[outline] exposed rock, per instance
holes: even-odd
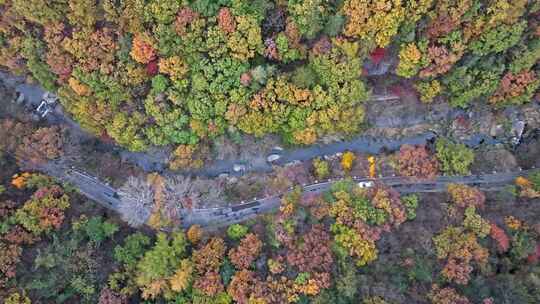
[[[524,120],[529,130],[534,129],[540,128],[540,105],[537,103],[533,103],[523,107],[522,111],[524,118]]]
[[[501,148],[484,151],[481,151],[475,155],[475,160],[472,167],[473,172],[481,173],[490,172],[494,170],[498,172],[510,172],[515,171],[515,169],[518,165],[517,161],[514,155],[509,151]]]
[[[533,166],[540,169],[540,136],[532,139],[523,139],[521,144],[517,148],[516,152],[516,156],[518,159],[519,165],[523,168],[529,168]]]

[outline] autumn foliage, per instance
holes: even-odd
[[[262,243],[255,234],[251,233],[245,236],[240,242],[239,247],[232,249],[229,253],[229,257],[232,263],[239,269],[245,269],[249,268],[252,262],[257,258],[261,251],[262,247]]]
[[[490,237],[496,241],[498,250],[501,252],[505,252],[509,249],[510,245],[510,240],[504,230],[493,223],[491,223]]]
[[[453,203],[462,208],[465,208],[470,206],[474,206],[479,208],[483,208],[485,201],[485,196],[483,192],[476,188],[470,186],[459,184],[449,184],[447,188],[450,195]]]
[[[501,80],[499,87],[495,93],[490,98],[490,102],[494,104],[506,103],[513,104],[521,104],[529,101],[538,87],[540,83],[534,71],[524,71],[517,74],[509,73],[505,74]]]
[[[22,140],[22,144],[17,148],[16,155],[21,162],[27,161],[33,164],[39,165],[49,160],[55,159],[63,155],[63,147],[64,143],[63,138],[63,132],[62,128],[55,126],[51,127],[38,128],[32,135],[27,137]]]
[[[425,146],[420,146],[402,145],[399,152],[398,161],[398,172],[402,175],[422,179],[433,179],[438,173],[438,163],[435,157],[429,153]]]
[[[139,34],[134,37],[133,42],[133,47],[131,53],[132,58],[136,61],[140,63],[145,64],[149,63],[155,59],[156,59],[156,51],[153,46],[151,38],[146,34]]]
[[[435,284],[431,288],[430,294],[429,292],[428,297],[432,304],[470,304],[470,301],[466,297],[459,294],[454,288],[448,287],[442,288]]]
[[[31,199],[26,202],[25,203],[22,208],[18,209],[15,216],[18,223],[19,223],[26,229],[39,236],[41,233],[50,231],[53,229],[58,229],[64,220],[64,210],[69,207],[69,196],[58,186],[55,185],[50,187],[43,187],[36,190]]]
[[[460,227],[448,227],[441,233],[433,238],[437,254],[438,259],[446,259],[446,263],[442,271],[442,275],[448,280],[463,285],[467,284],[470,278],[470,275],[473,270],[472,262],[475,262],[479,265],[484,265],[487,261],[488,255],[488,251],[479,244],[476,236],[473,232],[469,232]]]

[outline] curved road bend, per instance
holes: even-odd
[[[398,177],[386,177],[377,179],[353,178],[355,182],[370,181],[381,182],[392,187],[402,194],[425,192],[445,192],[449,183],[459,183],[477,187],[487,191],[500,189],[512,182],[516,177],[534,170],[526,170],[518,172],[480,175],[460,176],[442,176],[430,181],[415,181],[408,178]],[[185,227],[196,224],[209,228],[216,228],[244,221],[255,217],[260,214],[270,212],[279,208],[282,194],[251,201],[243,204],[226,207],[203,209],[195,209],[188,211],[184,211],[182,222]],[[48,174],[64,182],[68,182],[79,190],[79,192],[103,206],[114,211],[118,212],[120,203],[120,195],[117,190],[100,181],[95,177],[76,169],[54,162],[50,162],[41,169]],[[304,192],[317,194],[329,190],[332,184],[341,179],[336,179],[308,185],[303,185]]]
[[[298,160],[307,160],[319,156],[330,155],[347,150],[371,154],[376,154],[384,150],[397,150],[402,144],[424,144],[438,136],[433,131],[397,139],[387,138],[374,138],[370,136],[358,136],[349,140],[336,142],[328,144],[318,144],[307,147],[297,147],[280,152],[281,158],[273,163],[281,165]],[[260,161],[252,161],[248,162],[244,159],[216,160],[203,169],[183,172],[189,174],[210,177],[217,176],[222,173],[227,173],[231,175],[241,175],[245,172],[237,172],[233,170],[235,164],[246,164],[246,172],[269,172],[273,169],[271,164],[265,161],[265,155],[259,155]],[[40,86],[23,83],[21,79],[4,72],[0,71],[0,79],[11,87],[25,95],[27,101],[36,106],[41,102],[41,97],[45,92]],[[166,171],[165,166],[157,155],[162,153],[132,152],[120,149],[121,153],[124,157],[147,171]],[[46,118],[51,122],[62,122],[83,136],[89,136],[80,126],[61,110],[59,105],[56,110],[50,113]],[[489,144],[499,143],[489,137],[476,133],[470,140],[462,142],[469,146],[476,147],[483,141]],[[399,96],[392,94],[378,95],[374,93],[365,104],[393,100],[399,100]],[[460,111],[456,111],[447,114],[453,117]]]

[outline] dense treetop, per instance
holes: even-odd
[[[211,143],[217,136],[244,133],[260,136],[270,133],[280,134],[287,143],[310,144],[326,134],[357,134],[364,119],[363,103],[370,97],[363,75],[363,63],[370,53],[373,62],[386,53],[400,58],[394,73],[402,77],[412,78],[423,101],[429,102],[438,95],[444,94],[453,106],[465,107],[475,100],[484,100],[496,107],[511,104],[521,104],[531,99],[540,84],[537,75],[540,46],[538,19],[539,2],[523,0],[461,1],[405,0],[365,1],[359,0],[331,1],[163,0],[83,1],[1,0],[0,5],[0,64],[19,74],[28,74],[48,90],[58,92],[64,107],[84,128],[97,135],[105,136],[132,150],[141,151],[152,145],[174,145],[179,147],[176,154],[189,156],[200,143]]]

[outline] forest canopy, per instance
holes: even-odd
[[[539,2],[526,0],[458,1],[409,0],[360,1],[356,0],[334,1],[162,0],[82,1],[0,0],[0,64],[14,73],[28,75],[48,90],[57,92],[65,109],[87,130],[98,136],[108,137],[130,150],[143,151],[152,145],[183,147],[212,142],[218,136],[279,134],[289,144],[311,144],[326,135],[359,133],[364,121],[364,106],[370,95],[364,68],[365,60],[377,61],[376,56],[388,54],[399,58],[394,74],[412,80],[423,102],[431,102],[436,96],[444,95],[452,106],[465,107],[481,99],[494,107],[522,104],[532,99],[540,83],[537,76],[540,45],[538,18]]]

